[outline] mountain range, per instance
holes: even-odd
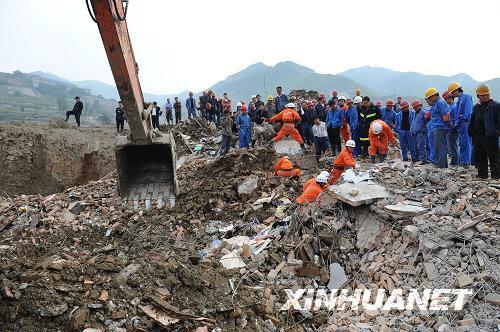
[[[367,95],[377,99],[392,98],[399,96],[407,98],[421,98],[425,90],[429,87],[433,86],[444,92],[450,82],[456,81],[461,83],[465,91],[474,95],[474,89],[480,83],[465,73],[461,73],[451,76],[422,74],[417,72],[401,72],[379,67],[368,66],[355,68],[336,74],[320,74],[309,68],[290,61],[285,61],[272,66],[268,66],[261,62],[252,65],[205,89],[212,90],[219,96],[227,91],[234,101],[247,101],[252,94],[261,94],[264,100],[267,95],[275,95],[275,87],[281,84],[286,92],[295,89],[303,89],[320,91],[329,95],[333,89],[347,96],[352,96],[355,89],[360,88],[363,95]],[[94,95],[117,100],[119,97],[115,86],[94,80],[78,81],[70,81],[52,74],[39,71],[31,74],[54,80],[75,85],[81,88],[88,89]],[[161,95],[144,92],[145,101],[164,101],[168,97],[172,98],[177,95],[182,101],[187,95],[187,90],[176,94],[168,93]],[[500,99],[500,77],[486,82],[492,89],[494,98]],[[201,91],[196,94],[201,95]]]

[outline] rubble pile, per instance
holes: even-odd
[[[165,131],[171,130],[173,132],[176,143],[177,155],[180,156],[187,155],[196,152],[206,151],[211,152],[214,156],[218,148],[218,144],[220,141],[218,133],[214,123],[208,121],[203,118],[200,117],[191,119],[181,122],[172,128],[168,127],[165,125],[160,126],[160,130]]]
[[[273,175],[273,166],[279,156],[267,148],[234,150],[222,158],[215,158],[212,152],[217,148],[217,131],[202,119],[175,126],[177,149],[185,148],[178,162],[179,194],[174,208],[158,210],[135,210],[122,204],[116,192],[116,180],[113,173],[97,181],[48,196],[36,195],[9,196],[0,192],[0,321],[4,331],[68,330],[73,331],[337,331],[471,331],[494,330],[498,327],[499,260],[500,183],[475,180],[472,169],[457,168],[442,170],[425,165],[417,166],[396,160],[373,166],[362,165],[369,173],[347,173],[345,181],[322,193],[317,202],[302,208],[293,203],[301,191],[302,184],[318,172],[313,155],[306,153],[293,161],[305,171],[300,179],[281,179]],[[388,294],[399,287],[404,290],[430,288],[434,289],[469,288],[473,290],[462,311],[390,310],[313,310],[318,297],[310,299],[310,306],[301,298],[302,308],[287,307],[291,292],[350,290],[386,290]]]
[[[314,90],[310,90],[308,91],[304,89],[299,89],[301,90],[291,90],[289,94],[290,97],[294,97],[295,99],[299,101],[306,100],[317,100],[319,96],[319,92]]]

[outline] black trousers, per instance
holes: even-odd
[[[175,112],[175,123],[178,124],[181,120],[181,112]]]
[[[152,122],[153,128],[159,128],[159,116],[152,116]]]
[[[475,135],[472,139],[473,143],[473,147],[474,159],[478,173],[478,177],[483,178],[488,178],[488,161],[489,165],[492,179],[500,179],[500,158],[498,138],[497,137],[480,135]]]
[[[364,140],[360,139],[360,143],[361,153],[363,158],[367,158],[369,154],[368,149],[369,151],[370,141],[367,139]]]
[[[75,117],[76,122],[78,127],[80,127],[80,122],[81,112],[73,111],[67,111],[66,113],[66,117],[69,117],[70,115],[74,115]]]
[[[340,152],[341,150],[340,129],[338,128],[328,127],[327,129],[328,137],[329,141],[333,156],[334,155]]]
[[[118,120],[117,118],[116,122],[116,126],[118,134],[119,133],[122,131],[123,131],[124,127],[124,120]]]

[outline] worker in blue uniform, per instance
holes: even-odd
[[[403,100],[400,105],[401,111],[396,114],[395,121],[395,130],[398,135],[399,140],[401,145],[402,152],[402,156],[404,161],[408,161],[408,151],[410,153],[412,160],[416,160],[414,145],[411,133],[410,134],[411,125],[414,119],[415,115],[414,111],[410,109],[410,105],[407,100]]]
[[[411,157],[413,162],[418,162],[427,163],[428,159],[427,156],[427,129],[425,117],[425,112],[422,107],[420,100],[416,99],[412,102],[412,107],[414,111],[414,118],[411,124],[410,131],[412,136],[414,151],[415,158]]]
[[[458,134],[457,128],[452,125],[455,123],[456,117],[456,103],[454,103],[452,95],[447,91],[443,93],[443,98],[447,104],[450,116],[450,128],[447,134],[447,150],[450,157],[450,165],[454,166],[458,165],[459,161]]]
[[[453,98],[457,98],[456,107],[456,119],[453,125],[457,130],[458,134],[460,153],[459,164],[466,166],[471,164],[472,146],[471,138],[468,134],[468,127],[469,125],[473,107],[473,101],[471,96],[464,93],[460,83],[454,82],[449,85],[448,90]]]
[[[435,151],[435,164],[440,168],[448,168],[447,151],[447,145],[446,136],[449,129],[449,117],[448,108],[446,103],[439,95],[439,91],[435,88],[432,87],[426,90],[425,95],[426,100],[430,107],[429,111],[431,119],[430,120],[433,134]]]

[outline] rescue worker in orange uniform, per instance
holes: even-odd
[[[345,103],[346,103],[346,98],[343,96],[338,97],[339,107],[343,110],[344,114],[344,118],[343,125],[340,129],[340,133],[341,137],[345,144],[350,138],[349,128],[348,126],[346,114],[346,109],[347,111],[348,107]]]
[[[333,168],[331,172],[331,176],[329,180],[329,184],[331,185],[337,182],[340,177],[344,171],[348,168],[355,168],[356,164],[353,158],[352,154],[356,144],[353,140],[349,140],[346,142],[346,146],[339,154],[335,159]]]
[[[298,122],[302,121],[300,115],[296,112],[294,103],[288,103],[282,111],[269,119],[269,122],[282,121],[283,125],[281,129],[273,139],[274,142],[276,142],[287,136],[291,136],[295,140],[304,148],[304,143],[302,138],[298,130],[294,128],[296,120]]]
[[[327,183],[329,178],[329,172],[323,171],[315,178],[311,179],[305,183],[303,189],[303,193],[296,200],[297,203],[302,204],[308,203],[316,201],[317,198],[323,191],[328,185]]]
[[[380,157],[381,162],[384,161],[388,152],[388,141],[390,141],[392,146],[396,145],[395,144],[395,138],[393,133],[391,129],[384,121],[380,120],[376,120],[371,123],[369,130],[369,140],[370,144],[369,149],[369,153],[372,163],[375,163],[377,152]]]
[[[297,177],[301,175],[302,171],[300,169],[294,168],[292,163],[287,156],[283,156],[285,157],[280,158],[276,164],[275,163],[274,169],[277,176],[288,178]]]

